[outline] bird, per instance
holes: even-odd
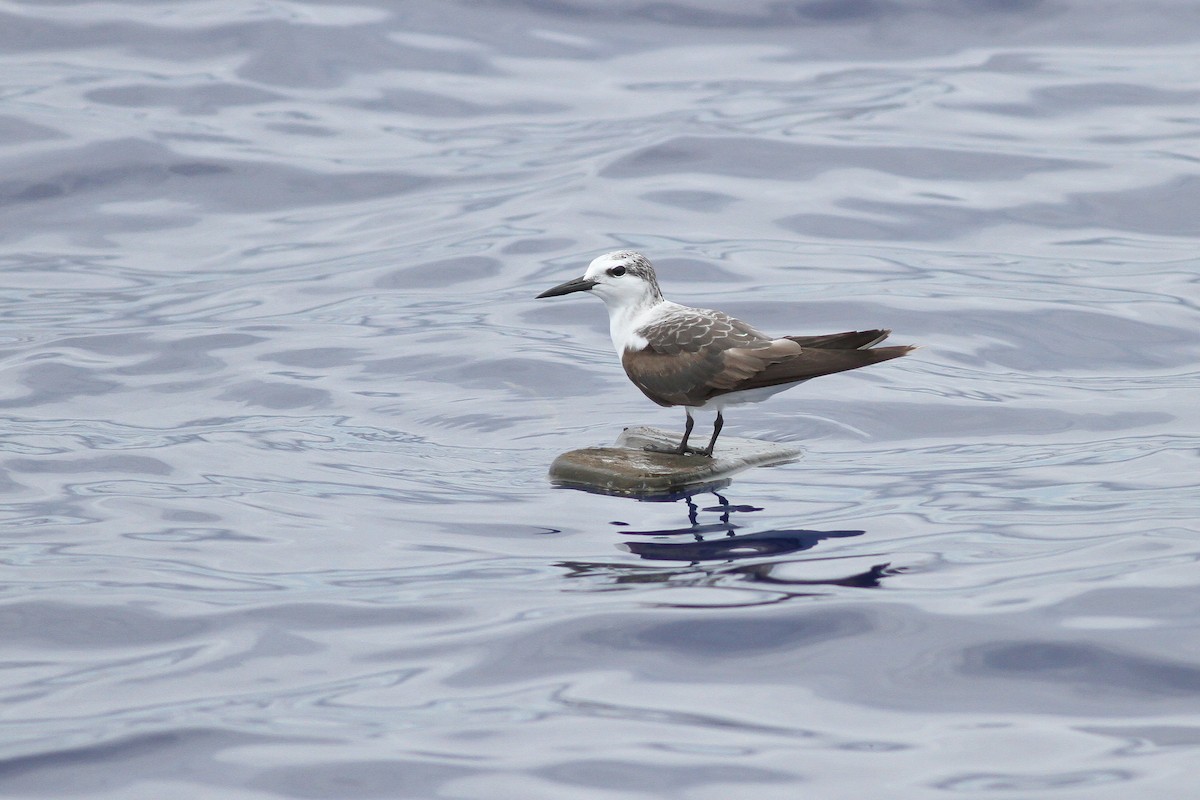
[[[888,328],[820,335],[772,337],[721,311],[686,306],[664,299],[654,268],[646,255],[627,249],[600,255],[591,262],[583,275],[541,292],[536,299],[586,292],[599,297],[608,309],[611,339],[627,376],[649,399],[663,407],[683,406],[686,416],[684,433],[677,447],[647,446],[647,450],[684,455],[711,456],[724,423],[723,412],[726,406],[758,401],[816,377],[863,367],[907,355],[915,346],[872,347],[890,336]],[[700,409],[717,412],[708,446],[701,450],[687,445],[695,424],[693,412]]]

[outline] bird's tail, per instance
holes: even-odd
[[[843,349],[808,347],[798,354],[772,363],[737,383],[733,390],[743,390],[802,381],[821,376],[860,368],[907,355],[917,347],[908,345],[873,348],[863,348]]]
[[[837,350],[851,350],[868,348],[886,339],[892,333],[888,328],[862,331],[853,331],[831,334],[808,336],[790,336],[782,337],[797,343],[806,348],[815,348]]]

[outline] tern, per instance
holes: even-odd
[[[892,332],[886,329],[854,331],[822,335],[772,337],[723,312],[680,305],[663,298],[652,263],[638,252],[624,250],[605,254],[592,261],[583,276],[541,292],[539,299],[586,291],[603,299],[609,313],[611,339],[628,378],[651,400],[663,407],[682,406],[686,414],[685,430],[678,447],[658,451],[711,457],[724,422],[722,412],[727,405],[759,401],[812,378],[858,368],[900,357],[914,350],[913,346],[874,347]],[[701,450],[687,446],[695,423],[693,410],[716,410],[709,446]]]

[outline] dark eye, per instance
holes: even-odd
[[[617,266],[608,270],[608,275],[615,277],[619,277],[625,275],[627,270],[624,266]]]

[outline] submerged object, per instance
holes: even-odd
[[[795,445],[732,437],[722,439],[723,448],[717,455],[680,454],[646,448],[662,448],[675,442],[676,434],[652,427],[638,426],[625,429],[613,446],[578,449],[563,453],[550,465],[549,478],[557,485],[605,494],[628,496],[644,499],[663,499],[727,484],[732,475],[749,467],[774,465],[794,461],[801,457],[802,449]]]

